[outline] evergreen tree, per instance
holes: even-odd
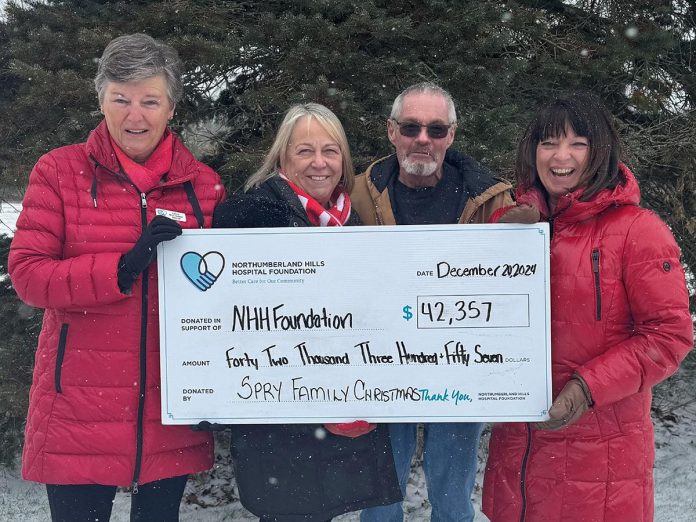
[[[459,0],[270,0],[255,2],[214,0],[126,1],[31,0],[7,5],[0,25],[0,185],[25,186],[30,169],[40,155],[57,146],[83,141],[100,119],[92,82],[100,53],[114,36],[143,31],[176,47],[186,64],[186,98],[177,108],[174,126],[198,155],[221,173],[230,189],[235,189],[259,166],[284,113],[293,102],[314,101],[330,106],[344,123],[358,172],[375,159],[391,152],[385,126],[392,100],[405,86],[427,79],[451,91],[458,108],[459,124],[454,147],[472,155],[511,180],[516,145],[534,109],[554,95],[575,90],[589,90],[600,96],[614,115],[627,147],[627,161],[639,178],[644,202],[667,220],[683,250],[685,263],[692,271],[696,265],[696,77],[693,70],[693,35],[696,30],[696,4],[691,0],[654,1],[644,0],[510,0],[506,2]],[[1,354],[25,369],[24,350],[33,351],[34,343],[10,336],[19,319],[12,317],[0,328]],[[11,294],[4,285],[0,298],[1,310],[17,310]]]
[[[13,463],[20,449],[28,404],[28,394],[33,364],[33,356],[38,339],[42,315],[41,312],[22,303],[17,297],[7,275],[0,275],[0,321],[2,335],[0,335],[0,465],[8,465]],[[11,239],[5,235],[0,235],[0,274],[7,274],[7,258]]]
[[[187,98],[178,106],[173,126],[179,131],[184,124],[203,118],[197,112],[208,95],[208,86],[221,74],[219,62],[230,63],[229,53],[236,54],[240,46],[232,31],[235,9],[233,3],[201,1],[158,2],[29,0],[21,3],[9,2],[5,9],[5,19],[0,21],[0,84],[3,94],[0,100],[0,113],[3,123],[0,127],[0,185],[25,186],[31,168],[40,155],[56,147],[85,140],[89,131],[97,125],[101,118],[93,82],[99,57],[109,41],[122,34],[145,32],[174,46],[187,66]]]
[[[271,0],[253,3],[215,0],[163,2],[75,1],[46,0],[10,3],[0,26],[0,110],[4,124],[0,129],[0,184],[24,185],[29,171],[38,156],[56,146],[81,141],[100,119],[92,82],[98,58],[107,42],[118,35],[142,30],[177,47],[187,66],[186,98],[177,109],[174,126],[204,161],[219,170],[233,190],[258,167],[284,111],[293,103],[312,100],[328,105],[345,124],[358,170],[391,151],[384,128],[392,99],[408,84],[432,79],[452,92],[459,109],[459,125],[455,145],[510,179],[516,144],[533,108],[555,94],[584,88],[600,95],[615,115],[628,146],[627,155],[640,180],[646,202],[668,220],[684,250],[688,266],[696,266],[695,169],[694,81],[693,67],[694,2],[517,0],[504,3],[490,1],[340,0]]]

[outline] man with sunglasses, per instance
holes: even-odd
[[[495,209],[512,204],[510,185],[495,178],[474,159],[449,148],[454,139],[456,127],[456,113],[451,94],[434,84],[427,82],[408,87],[395,99],[387,126],[388,137],[395,148],[395,153],[372,164],[365,173],[358,176],[350,198],[364,225],[394,225],[486,223]],[[432,510],[431,520],[435,522],[472,522],[475,514],[471,499],[478,463],[478,444],[483,425],[479,423],[425,423],[424,428],[423,466]],[[398,478],[404,496],[417,443],[417,424],[390,423],[390,434]],[[363,510],[360,522],[401,522],[403,518],[401,503]]]

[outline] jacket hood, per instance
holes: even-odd
[[[476,197],[500,181],[493,176],[491,172],[471,157],[460,153],[450,147],[445,154],[444,163],[464,174],[464,180],[470,197]],[[367,174],[376,188],[381,192],[399,176],[399,165],[396,153],[373,162],[368,168]]]

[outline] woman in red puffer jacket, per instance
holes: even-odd
[[[46,309],[35,360],[22,462],[22,478],[46,484],[53,521],[109,520],[117,486],[132,486],[132,520],[176,521],[187,475],[213,466],[213,443],[210,434],[192,432],[188,426],[163,426],[161,420],[157,275],[154,259],[158,242],[174,239],[185,228],[211,227],[213,209],[226,195],[217,174],[195,159],[167,125],[183,92],[182,65],[174,49],[140,33],[116,38],[104,50],[95,83],[104,119],[83,143],[61,147],[41,157],[32,171],[9,255],[9,274],[19,297],[28,304]]]
[[[653,213],[639,206],[640,192],[634,175],[619,160],[620,144],[608,113],[592,96],[579,94],[560,99],[541,109],[528,128],[517,152],[518,207],[501,210],[493,219],[500,222],[523,221],[538,213],[551,224],[551,314],[553,401],[548,420],[537,424],[505,423],[493,427],[484,484],[483,511],[494,522],[652,522],[654,442],[650,412],[652,387],[672,374],[693,346],[693,327],[679,248],[666,225]]]

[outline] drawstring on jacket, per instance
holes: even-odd
[[[123,175],[113,171],[113,170],[101,163],[90,153],[89,158],[94,162],[95,167],[93,171],[93,176],[90,193],[92,198],[94,207],[97,208],[97,175],[96,171],[98,168],[102,168],[111,174],[117,177],[123,177]]]
[[[203,213],[191,181],[190,180],[183,183],[183,185],[185,190],[190,204],[197,221],[199,228],[204,228],[204,218]],[[95,168],[93,172],[93,176],[90,193],[95,208],[97,208],[97,178],[96,169],[101,168],[118,177],[124,177],[122,174],[115,172],[101,163],[92,156],[90,155],[91,160],[94,162]]]

